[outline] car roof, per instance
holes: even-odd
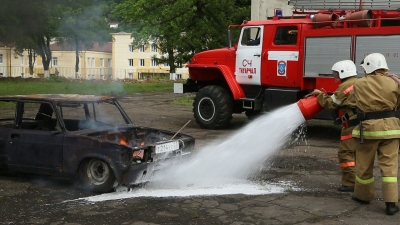
[[[110,100],[115,100],[115,97],[111,96],[90,95],[72,94],[31,94],[29,95],[18,95],[0,96],[0,100],[43,100],[57,102],[98,102]]]

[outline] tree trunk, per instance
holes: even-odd
[[[75,37],[75,51],[76,57],[75,72],[75,78],[77,78],[80,76],[78,75],[79,69],[79,45],[78,38]]]
[[[29,72],[32,77],[34,70],[33,72],[35,60],[35,54],[33,49],[28,49],[28,54],[29,68]]]
[[[167,52],[168,50],[168,63],[170,68],[169,73],[170,71],[170,80],[175,80],[176,78],[175,74],[176,70],[175,61],[174,53],[174,49],[172,47],[168,47]]]
[[[44,36],[37,36],[37,51],[40,56],[41,56],[43,64],[44,73],[44,77],[47,78],[49,77],[49,66],[52,58],[51,54],[50,45],[50,36],[48,35]]]

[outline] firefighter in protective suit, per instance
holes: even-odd
[[[395,81],[387,75],[389,69],[387,65],[385,57],[379,53],[373,53],[366,56],[361,65],[364,69],[366,73],[365,77],[358,79],[354,84],[354,95],[358,112],[357,116],[360,121],[359,125],[355,127],[352,133],[354,138],[358,139],[356,150],[356,179],[353,200],[363,204],[369,204],[376,196],[374,185],[374,179],[373,170],[375,155],[377,156],[382,178],[382,185],[383,199],[386,205],[386,214],[393,215],[399,212],[399,208],[396,204],[398,201],[398,185],[397,181],[398,169],[398,158],[400,131],[400,121],[395,115],[395,110],[399,105],[400,89]]]
[[[354,192],[355,174],[355,155],[356,139],[352,138],[352,130],[359,122],[357,119],[355,111],[355,102],[353,96],[352,97],[353,84],[357,79],[357,70],[355,64],[350,60],[344,60],[338,62],[333,65],[332,70],[335,81],[341,80],[341,82],[334,94],[330,95],[330,96],[319,90],[314,90],[311,95],[317,96],[319,104],[324,108],[341,110],[343,115],[339,122],[342,124],[341,137],[338,153],[339,165],[341,169],[342,173],[341,185],[338,189],[338,191],[345,192]]]

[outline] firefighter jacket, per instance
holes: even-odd
[[[393,111],[397,109],[399,105],[398,99],[400,95],[400,89],[397,83],[390,78],[384,75],[384,71],[378,70],[373,74],[368,74],[364,77],[357,80],[354,84],[354,95],[358,109],[363,112],[372,112]],[[370,119],[362,121],[362,128],[358,124],[354,129],[352,133],[353,137],[360,138],[360,129],[362,129],[362,134],[364,139],[387,139],[400,138],[400,120],[396,117],[388,117],[386,118]]]
[[[342,82],[338,87],[334,94],[330,96],[324,93],[319,94],[317,98],[320,105],[325,108],[332,109],[338,109],[342,111],[343,115],[347,114],[349,117],[349,119],[355,119],[356,117],[355,113],[353,112],[356,106],[354,97],[352,94],[354,82],[358,79],[354,76],[355,77],[350,77],[346,79],[342,80]],[[343,126],[341,133],[341,140],[345,140],[351,138],[352,131],[354,127],[349,127]]]

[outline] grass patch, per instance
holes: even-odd
[[[50,79],[42,81],[29,81],[25,80],[13,81],[5,81],[0,78],[0,95],[16,95],[39,94],[82,94],[105,95],[112,95],[129,94],[151,92],[173,92],[173,83],[169,81],[161,82],[163,81],[155,82],[145,82],[141,83],[137,82],[133,83],[113,81],[109,81],[77,80],[72,80]]]
[[[194,96],[191,94],[185,93],[187,94],[185,94],[181,97],[174,99],[172,103],[175,104],[188,106],[192,106],[194,99],[193,101]]]

